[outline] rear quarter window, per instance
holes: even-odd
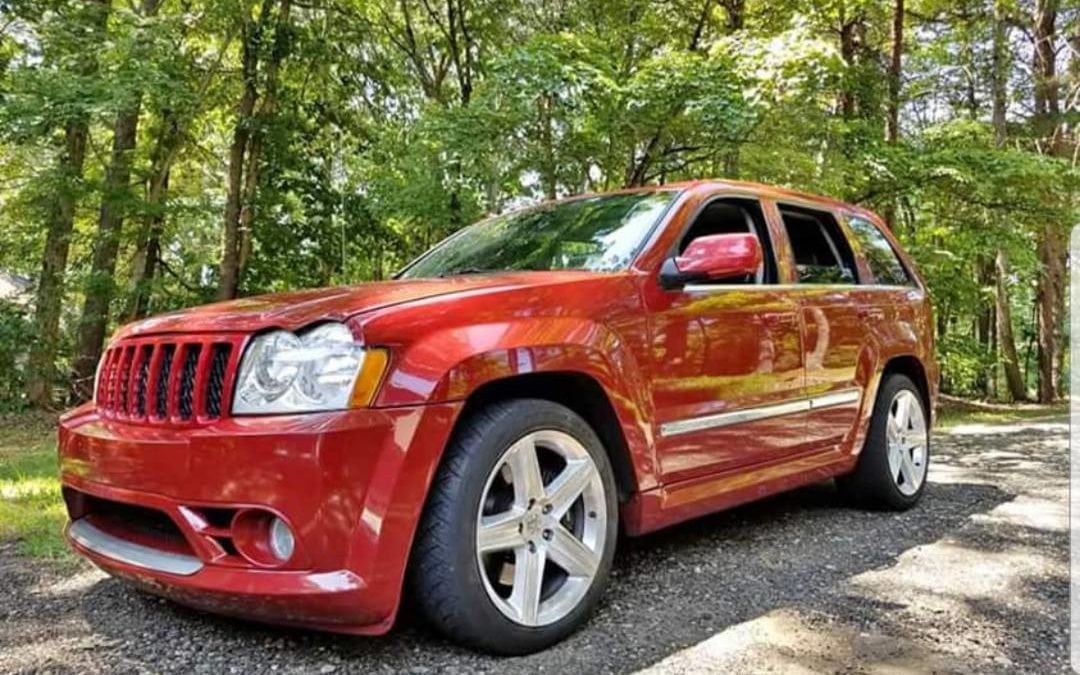
[[[874,224],[868,220],[855,216],[849,218],[848,224],[867,262],[876,283],[882,285],[908,286],[912,285],[911,278],[891,244]]]

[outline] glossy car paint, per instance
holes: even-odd
[[[525,272],[395,281],[243,299],[155,317],[120,329],[113,342],[197,334],[233,338],[242,346],[252,333],[277,328],[295,330],[323,320],[346,320],[359,341],[390,350],[390,362],[372,407],[333,413],[225,418],[184,423],[168,419],[135,422],[105,415],[88,403],[62,418],[59,447],[62,478],[74,518],[85,495],[156,509],[173,521],[204,568],[184,577],[137,568],[71,544],[103,569],[194,607],[263,620],[354,633],[388,631],[397,610],[412,541],[432,477],[458,417],[471,396],[487,384],[536,373],[571,373],[590,378],[602,388],[618,421],[633,484],[622,506],[622,525],[631,536],[851,470],[857,460],[883,369],[896,358],[910,359],[922,369],[929,399],[936,397],[938,375],[931,344],[931,316],[923,282],[876,215],[841,203],[759,185],[707,181],[667,186],[680,193],[627,272]],[[662,288],[658,272],[696,212],[712,199],[729,196],[760,200],[776,258],[777,284]],[[844,226],[854,214],[880,225],[917,281],[915,287],[877,287],[853,239],[860,286],[799,286],[777,203],[827,210]],[[296,533],[298,554],[278,568],[248,564],[220,549],[211,529],[187,516],[193,508],[263,508],[285,519]],[[841,404],[725,426],[669,434],[673,422],[810,400],[844,400]]]
[[[712,279],[727,279],[755,274],[762,262],[762,249],[757,237],[751,234],[722,234],[698,237],[691,241],[684,252],[675,258],[676,265],[680,272],[687,275],[699,275],[703,278]]]

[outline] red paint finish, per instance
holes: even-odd
[[[799,305],[784,291],[731,289],[721,292],[681,289],[670,291],[658,288],[646,289],[646,310],[652,320],[652,349],[644,356],[653,374],[650,384],[654,406],[654,422],[660,425],[686,419],[773,404],[803,396],[805,388],[804,364],[799,325]],[[656,449],[664,484],[798,452],[802,440],[801,420],[794,425],[788,416],[658,438]],[[757,439],[752,446],[745,443],[747,438]]]
[[[749,276],[756,273],[762,262],[762,252],[758,238],[751,234],[720,234],[698,237],[691,241],[684,252],[674,260],[680,272],[689,275],[699,275],[704,279],[718,280]]]
[[[860,283],[821,286],[798,284],[795,260],[781,220],[780,204],[825,211],[848,233],[845,220],[856,215],[876,224],[895,247],[896,241],[876,216],[854,206],[782,190],[744,183],[698,182],[664,187],[680,193],[626,272],[506,272],[428,280],[404,280],[250,298],[158,316],[120,329],[103,359],[96,401],[65,414],[59,434],[61,472],[69,513],[135,542],[197,557],[204,567],[188,577],[149,571],[73,546],[109,572],[186,604],[248,618],[353,633],[384,633],[394,622],[415,530],[435,471],[460,412],[476,389],[493,382],[540,373],[572,373],[598,383],[615,415],[632,481],[621,515],[627,533],[637,534],[851,470],[857,460],[882,372],[897,357],[918,364],[930,399],[936,398],[938,373],[932,350],[932,320],[925,287],[905,253],[896,250],[914,278],[910,287],[877,286],[856,244],[853,248]],[[294,330],[325,320],[345,321],[360,342],[387,349],[390,360],[372,407],[338,412],[242,417],[230,415],[233,383],[243,349],[252,334],[275,328]],[[734,198],[759,204],[769,247],[747,234],[708,235],[692,242],[675,265],[729,282],[664,288],[659,273],[701,208],[716,198]],[[679,428],[688,421],[839,393],[841,404],[710,428]],[[258,538],[272,515],[284,519],[295,532],[297,554],[281,566],[265,555]],[[765,254],[776,276],[763,286],[730,278],[758,269]],[[214,374],[211,352],[214,344],[229,345],[230,353]],[[152,532],[132,524],[143,517],[165,524]],[[147,409],[132,409],[143,386]]]

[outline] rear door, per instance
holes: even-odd
[[[921,354],[921,344],[917,336],[932,335],[934,329],[927,321],[929,314],[920,310],[925,300],[925,293],[879,225],[861,214],[845,214],[847,229],[851,234],[860,266],[860,285],[855,297],[866,319],[865,325],[880,362],[895,354]]]
[[[807,451],[821,450],[839,446],[854,428],[865,382],[873,367],[864,350],[868,335],[866,324],[872,310],[858,301],[857,292],[858,273],[854,253],[834,213],[830,210],[809,205],[778,202],[776,212],[786,233],[795,272],[793,295],[798,301],[802,327],[803,359],[805,366],[805,396],[809,401],[805,434]]]

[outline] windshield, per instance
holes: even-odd
[[[659,191],[604,195],[550,203],[498,216],[479,222],[444,240],[428,253],[403,271],[401,278],[437,277],[493,271],[528,270],[571,270],[612,271],[625,269],[630,263],[644,239],[678,193]]]

